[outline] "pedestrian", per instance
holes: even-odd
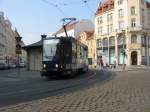
[[[102,70],[104,66],[104,64],[102,58],[100,58],[100,64]]]
[[[114,60],[114,70],[116,67],[116,60]]]
[[[99,58],[98,56],[97,65],[98,63],[98,68],[101,69],[103,68],[103,63],[102,56],[100,56]]]

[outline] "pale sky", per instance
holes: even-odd
[[[41,39],[40,35],[42,34],[46,34],[49,36],[60,28],[62,24],[61,19],[64,17],[73,17],[77,18],[77,20],[85,19],[89,19],[93,21],[94,21],[94,13],[96,10],[98,6],[100,0],[88,0],[87,5],[82,1],[84,0],[0,0],[0,11],[2,11],[5,13],[5,17],[8,17],[14,27],[16,27],[23,38],[23,40],[25,43],[26,44],[30,44],[34,42],[38,41]]]
[[[26,44],[30,44],[34,42],[38,41],[41,39],[40,35],[42,34],[46,34],[49,36],[56,31],[61,27],[62,23],[60,20],[65,17],[73,17],[77,18],[77,20],[85,19],[89,19],[92,21],[94,21],[94,14],[97,8],[100,1],[104,1],[102,0],[86,0],[88,1],[86,5],[83,1],[85,0],[0,0],[0,11],[2,11],[5,13],[5,17],[8,17],[14,27],[16,27],[23,38],[23,40],[25,43]]]

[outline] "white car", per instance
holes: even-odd
[[[25,67],[25,63],[24,62],[20,62],[19,67]]]
[[[0,63],[0,70],[8,69],[8,65],[5,63]]]

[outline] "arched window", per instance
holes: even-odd
[[[144,35],[142,35],[141,40],[142,45],[146,45],[146,36]]]
[[[119,36],[118,39],[118,45],[122,45],[123,43],[123,36]]]
[[[101,39],[98,39],[97,41],[97,45],[98,49],[100,47],[102,47],[102,43]]]
[[[131,8],[131,15],[135,15],[136,13],[135,7],[133,5]]]
[[[108,46],[108,39],[107,38],[103,38],[103,46],[106,47]]]
[[[131,35],[131,44],[137,43],[137,35]]]
[[[115,46],[115,37],[110,37],[109,40],[109,46]]]

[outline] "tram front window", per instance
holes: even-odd
[[[56,53],[58,49],[59,39],[51,39],[49,40],[43,40],[43,61],[52,61],[52,60],[54,57],[55,56],[56,58],[57,54],[58,53]]]

